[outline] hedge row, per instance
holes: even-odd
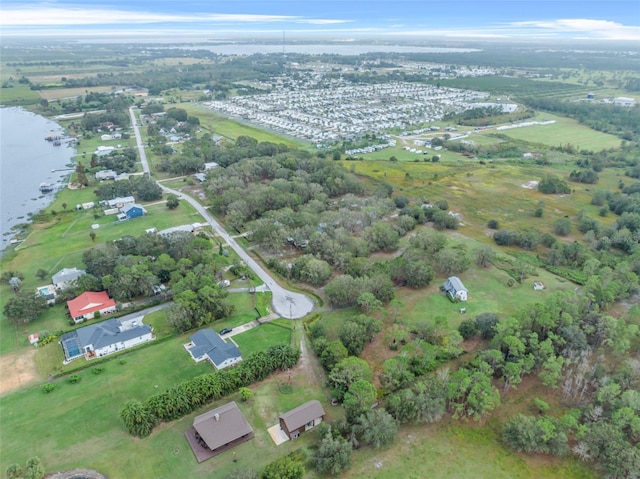
[[[126,428],[130,434],[142,437],[146,437],[159,422],[166,422],[178,419],[192,412],[204,404],[219,399],[253,383],[263,380],[276,370],[285,370],[296,365],[300,356],[300,351],[288,345],[280,345],[253,354],[234,367],[198,376],[190,380],[185,381],[163,392],[152,396],[142,403],[135,401],[128,401],[120,412],[120,416]]]

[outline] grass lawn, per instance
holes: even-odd
[[[275,447],[265,428],[277,423],[278,415],[311,399],[319,399],[327,405],[328,395],[299,368],[292,369],[293,394],[281,394],[278,386],[289,380],[286,372],[279,373],[268,380],[252,386],[253,398],[242,404],[236,395],[207,406],[180,420],[159,426],[149,438],[142,440],[131,437],[122,429],[117,413],[127,399],[143,399],[181,381],[213,370],[209,363],[194,364],[182,346],[189,339],[187,334],[119,357],[104,364],[104,373],[97,375],[90,369],[79,372],[82,381],[71,385],[65,378],[55,381],[56,388],[51,394],[44,394],[40,386],[12,393],[0,398],[0,412],[2,416],[2,449],[0,453],[0,470],[15,462],[24,463],[29,456],[38,455],[50,471],[82,467],[96,468],[110,477],[154,477],[158,478],[199,477],[212,474],[216,477],[224,477],[234,469],[251,467],[258,469],[279,456],[300,448],[306,448],[315,438],[315,433],[305,434],[300,440]],[[198,465],[182,433],[191,427],[193,417],[228,401],[236,400],[255,432],[255,438],[247,443],[202,464]],[[260,348],[290,340],[291,331],[274,325],[266,324],[240,336],[243,354],[248,354],[247,348]],[[329,418],[341,416],[341,409],[326,405]],[[41,348],[61,349],[56,343]]]
[[[236,342],[242,354],[246,356],[256,352],[264,350],[272,346],[280,344],[291,344],[291,338],[292,330],[282,325],[267,323],[261,325],[248,331],[233,337],[234,342]]]

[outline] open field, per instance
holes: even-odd
[[[554,163],[545,167],[523,162],[492,162],[483,165],[477,160],[457,159],[453,161],[443,160],[437,163],[373,161],[343,162],[346,168],[353,166],[356,174],[379,181],[386,181],[394,187],[394,194],[405,194],[417,204],[424,201],[434,202],[443,199],[447,200],[450,210],[461,215],[462,225],[459,230],[461,234],[487,243],[494,232],[485,227],[490,218],[498,220],[503,228],[523,230],[533,226],[544,232],[551,232],[554,221],[565,216],[574,217],[581,209],[597,218],[599,208],[590,204],[592,193],[596,189],[617,183],[621,170],[608,169],[601,173],[601,179],[598,185],[590,185],[571,182],[572,195],[545,195],[534,189],[522,187],[529,182],[541,179],[544,174],[553,174],[568,178],[568,173],[576,167],[572,164]],[[540,218],[534,217],[533,213],[539,201],[544,201],[544,215]],[[612,215],[597,219],[604,224],[611,224],[615,219]]]
[[[114,85],[115,86],[95,86],[86,88],[82,87],[74,88],[55,88],[39,90],[39,96],[49,101],[59,100],[71,98],[74,98],[81,95],[85,95],[87,91],[95,93],[110,93],[122,88]],[[38,82],[37,78],[31,81]]]
[[[557,146],[571,144],[580,149],[598,151],[605,149],[620,147],[621,140],[616,136],[596,131],[579,123],[575,120],[540,111],[531,121],[555,121],[556,123],[548,125],[536,125],[499,131],[495,132],[504,134],[512,138],[550,146]]]
[[[290,147],[309,148],[308,144],[294,138],[286,137],[274,132],[270,132],[260,128],[224,117],[213,112],[201,106],[190,103],[177,104],[176,107],[185,109],[189,115],[198,117],[202,126],[210,130],[214,133],[227,138],[235,139],[239,136],[245,135],[250,136],[260,141],[269,141],[275,143],[283,143]]]
[[[352,469],[341,476],[350,479],[393,479],[397,478],[410,479],[422,479],[427,477],[437,479],[514,479],[586,479],[598,477],[584,464],[574,459],[564,460],[542,456],[529,457],[517,454],[501,445],[499,435],[488,426],[483,426],[456,422],[422,426],[402,427],[393,447],[376,451],[369,448],[358,450],[352,457]]]
[[[265,323],[233,338],[242,352],[248,354],[265,350],[272,344],[289,344],[291,341],[291,329],[281,325],[269,323]]]
[[[0,88],[0,104],[4,105],[31,104],[38,103],[41,98],[36,91],[30,89],[28,85],[15,83],[9,88]]]

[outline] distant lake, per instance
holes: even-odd
[[[477,49],[467,48],[430,47],[403,45],[384,45],[360,44],[345,42],[339,43],[315,44],[286,44],[284,48],[285,53],[292,53],[318,55],[324,54],[353,55],[376,52],[385,53],[461,53],[481,51]],[[229,55],[241,55],[264,54],[283,53],[283,44],[261,44],[229,43],[231,44],[188,46],[178,46],[177,48],[196,50],[207,50],[218,54]]]
[[[40,183],[54,183],[58,188],[63,187],[65,177],[70,171],[51,172],[55,169],[65,169],[76,152],[63,142],[61,146],[54,146],[52,142],[45,141],[45,137],[52,135],[62,135],[63,131],[59,125],[43,117],[19,108],[0,108],[0,240],[0,249],[4,249],[13,237],[12,226],[29,222],[28,214],[37,212],[47,206],[53,201],[55,192],[43,194],[39,191]]]

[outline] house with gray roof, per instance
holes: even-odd
[[[281,430],[291,439],[298,438],[301,433],[312,429],[323,421],[325,414],[326,414],[320,402],[316,400],[312,400],[292,410],[279,416],[279,422]]]
[[[78,269],[74,267],[75,268],[64,268],[57,273],[52,276],[52,283],[55,288],[59,290],[64,288],[70,285],[70,284],[81,276],[86,274],[86,271]]]
[[[80,328],[62,335],[60,341],[64,354],[66,363],[83,355],[87,360],[108,355],[153,340],[154,336],[152,327],[143,323],[144,316],[133,314],[116,319],[112,319]]]
[[[253,430],[234,401],[195,417],[193,423],[193,428],[184,433],[198,462],[202,462],[233,447],[249,440],[255,436]]]
[[[450,276],[443,286],[443,289],[451,301],[467,301],[468,295],[468,291],[462,282],[459,278],[455,276]]]
[[[104,170],[102,170],[95,173],[95,177],[97,181],[110,180],[115,180],[117,174],[114,170],[108,169]]]
[[[106,201],[107,205],[111,208],[121,208],[126,205],[135,203],[135,198],[132,196],[128,196],[126,197],[119,197],[109,200]]]
[[[204,329],[197,332],[190,337],[190,343],[184,345],[185,348],[196,362],[208,360],[218,369],[222,369],[235,364],[243,359],[237,346],[232,342],[225,342],[217,333],[210,329]]]

